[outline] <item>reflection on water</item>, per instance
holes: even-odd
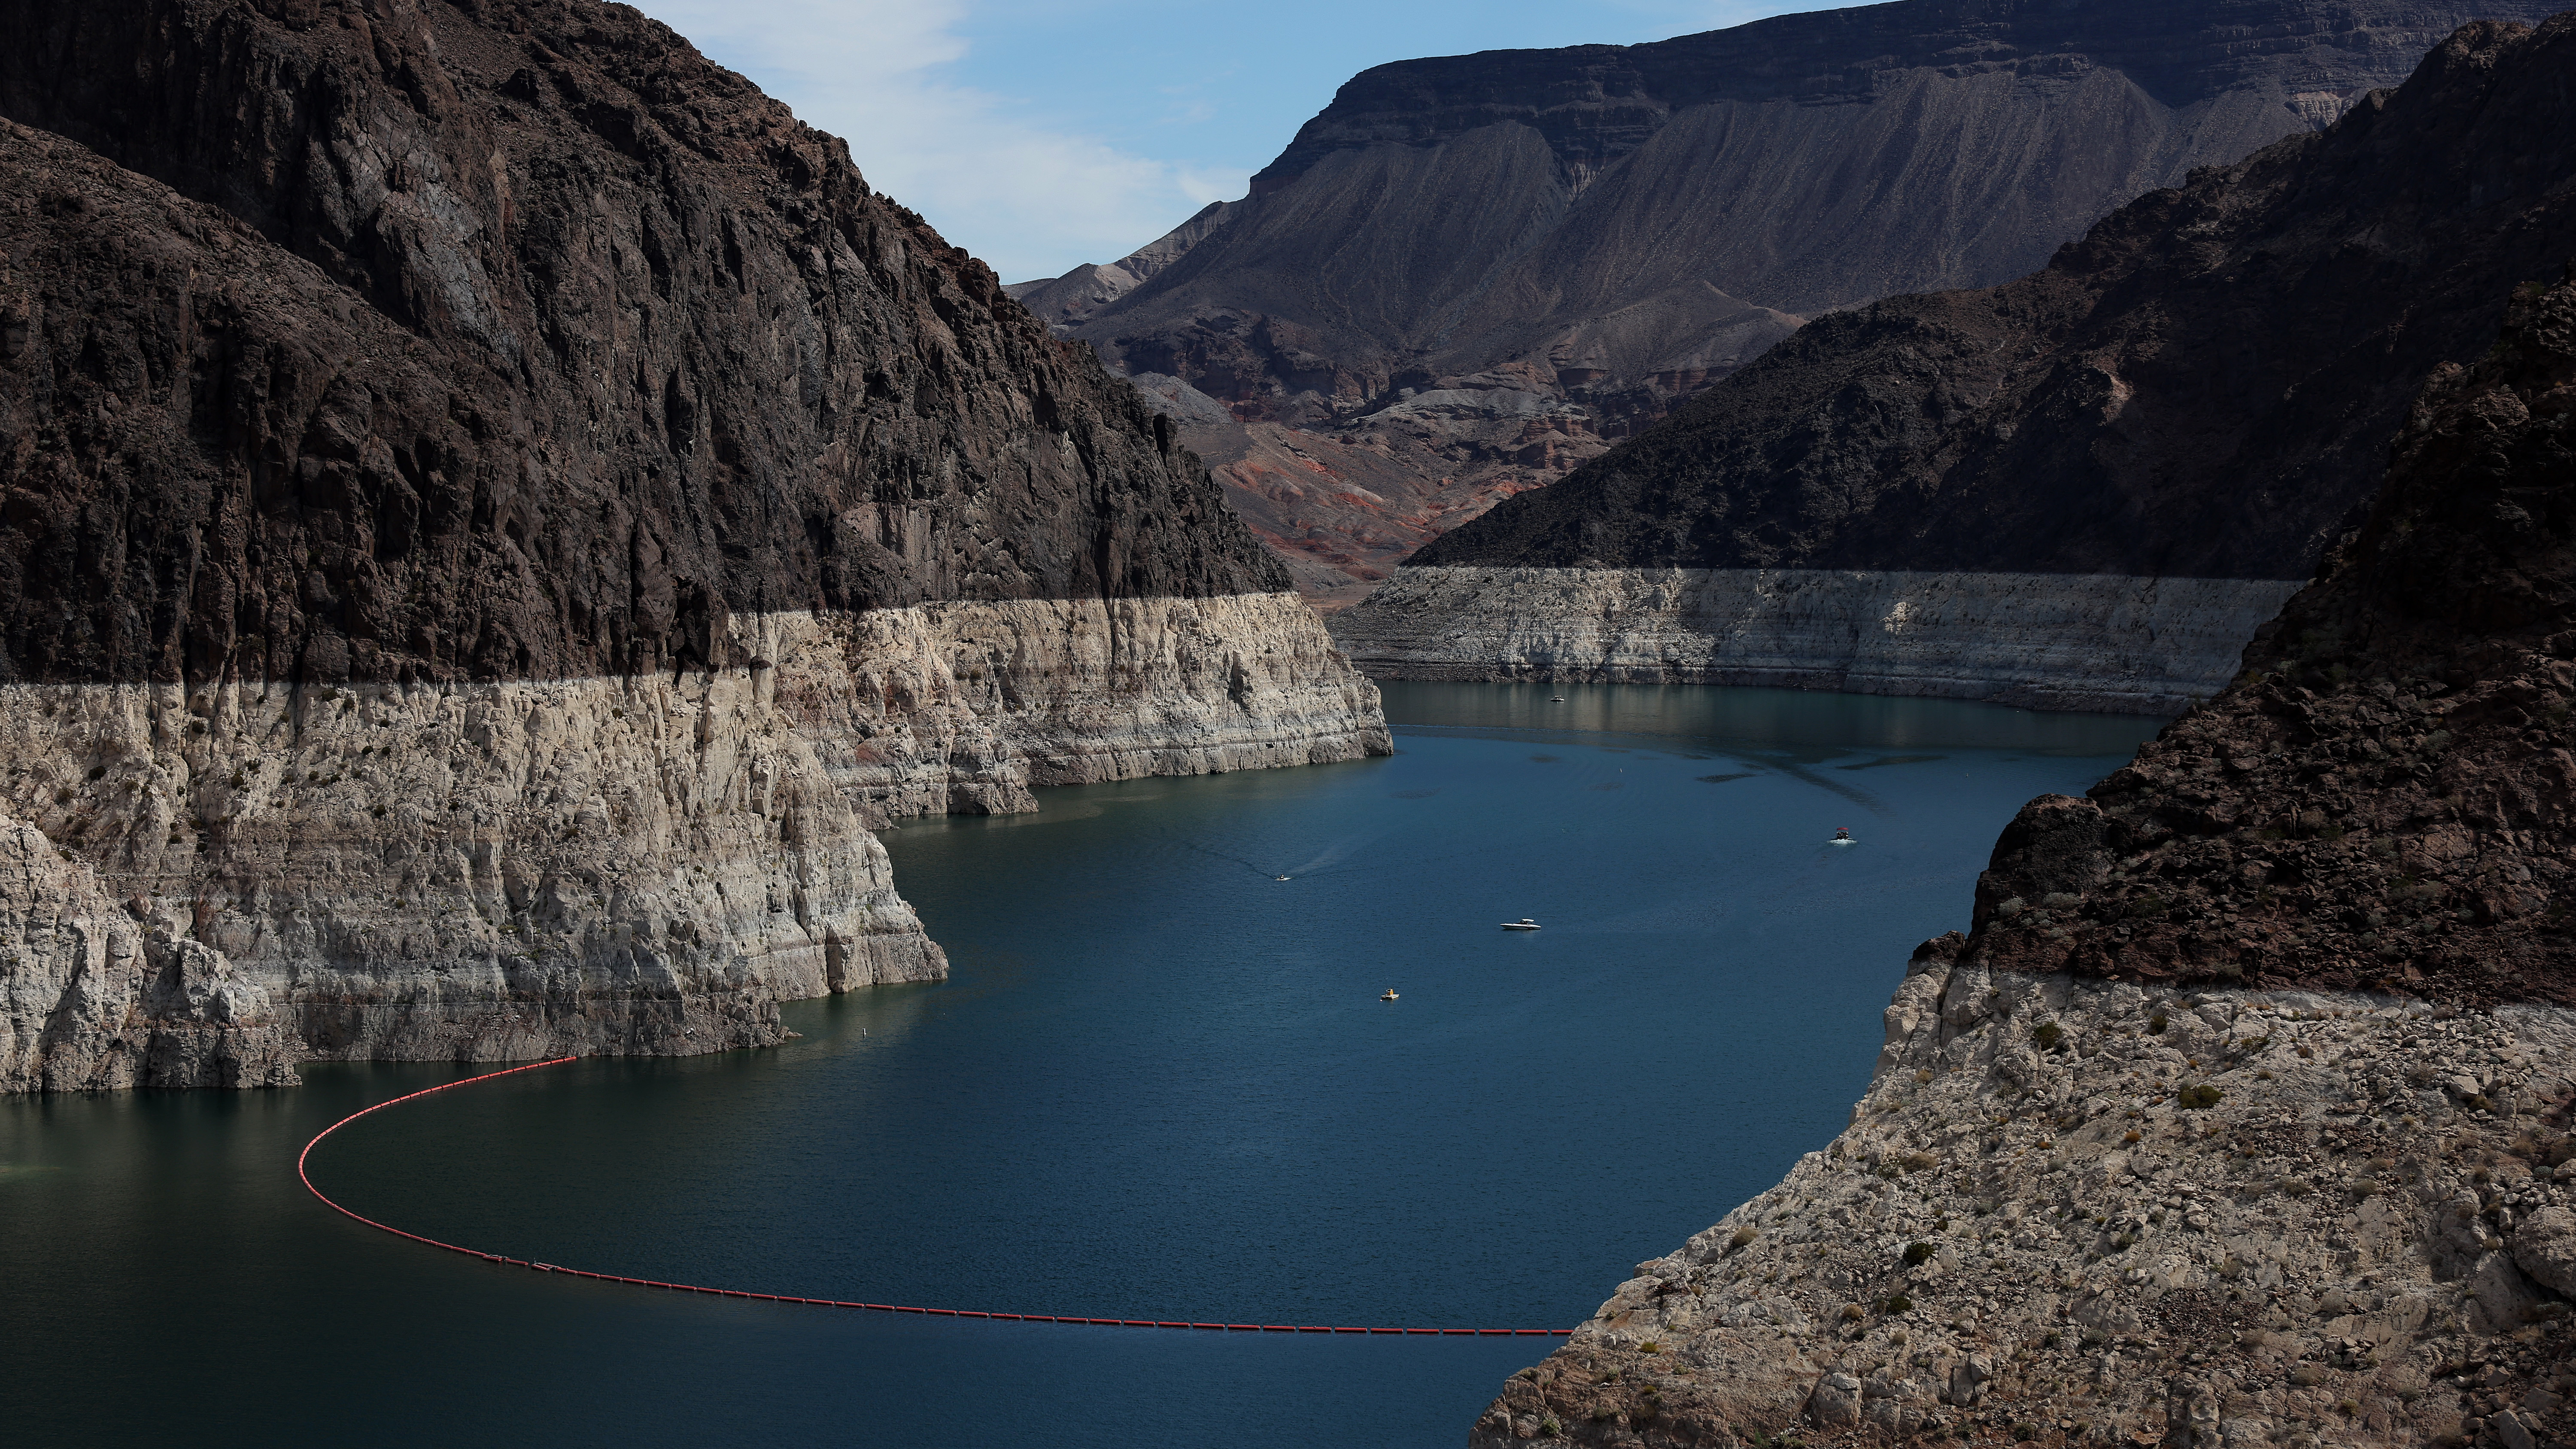
[[[1832,1135],[1866,1079],[1885,999],[1913,942],[1959,923],[1996,830],[2030,794],[2079,789],[2120,762],[2147,723],[1782,691],[1390,685],[1395,759],[1043,792],[1039,815],[923,822],[889,834],[899,885],[952,955],[953,979],[790,1006],[801,1039],[777,1050],[680,1061],[586,1061],[377,1117],[316,1153],[316,1171],[352,1208],[444,1238],[565,1265],[821,1296],[1104,1316],[1447,1326],[1566,1326],[1590,1311],[1636,1260],[1670,1249]],[[300,1195],[290,1165],[303,1138],[354,1106],[456,1075],[448,1067],[321,1066],[295,1092],[0,1101],[0,1326],[15,1348],[0,1415],[26,1443],[174,1437],[275,1443],[569,1440],[685,1444],[845,1438],[962,1445],[1453,1444],[1530,1341],[1316,1340],[896,1320],[665,1296],[546,1278],[414,1249],[339,1220]]]

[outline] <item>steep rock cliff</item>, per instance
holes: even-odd
[[[1235,214],[1154,276],[1072,327],[1132,371],[1178,376],[1228,406],[1258,441],[1288,435],[1388,438],[1408,482],[1366,484],[1388,502],[1370,532],[1430,540],[1415,500],[1468,494],[1478,507],[1558,477],[1760,355],[1806,318],[1895,294],[1996,284],[2033,269],[2117,204],[2331,121],[2371,88],[2396,84],[2455,26],[2479,18],[2542,20],[2551,0],[2435,5],[2216,0],[2162,6],[2058,5],[2009,0],[1913,0],[1772,19],[1653,44],[1498,52],[1397,62],[1355,76],[1261,176]],[[1320,509],[1311,516],[1356,579],[1392,560]],[[1222,430],[1184,437],[1220,465],[1237,458]]]
[[[8,1085],[253,1084],[296,1055],[488,1058],[556,1050],[684,1052],[777,1041],[779,1000],[943,972],[867,829],[922,810],[1030,809],[1029,785],[1354,758],[1388,749],[1372,689],[1351,671],[1170,430],[1083,350],[1054,340],[973,261],[865,187],[842,150],[657,25],[617,6],[139,0],[96,8],[0,7],[0,392],[0,733],[11,745],[5,809],[95,879],[97,898],[30,883],[80,930],[236,979],[259,1009],[204,1019],[187,990],[135,991],[123,1031],[51,1026],[98,990],[80,952],[19,952],[8,976]],[[202,1025],[240,1040],[144,1071],[148,1042]]]
[[[698,662],[727,610],[853,609],[948,598],[1202,597],[1286,586],[1133,393],[1002,295],[992,273],[866,187],[842,147],[637,13],[576,1],[459,6],[435,0],[273,5],[147,0],[70,8],[27,2],[0,11],[16,41],[0,59],[0,110],[230,214],[205,257],[167,226],[93,218],[43,198],[70,158],[21,163],[23,349],[13,485],[27,496],[0,545],[11,610],[5,659],[16,677],[574,675]],[[221,293],[271,270],[304,306],[234,306]],[[223,254],[245,229],[309,265]],[[104,243],[151,272],[130,278],[90,256]]]

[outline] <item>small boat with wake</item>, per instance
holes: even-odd
[[[1517,921],[1509,921],[1501,923],[1502,929],[1509,931],[1536,931],[1542,928],[1533,918],[1522,918]]]

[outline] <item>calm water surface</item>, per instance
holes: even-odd
[[[1389,686],[1400,754],[1364,764],[1046,791],[1039,815],[920,823],[889,835],[899,885],[952,955],[953,979],[789,1007],[800,1040],[778,1050],[681,1061],[581,1062],[376,1117],[315,1153],[316,1176],[359,1212],[509,1255],[628,1274],[818,1296],[1083,1316],[1408,1326],[1565,1327],[1581,1319],[1638,1260],[1669,1250],[1833,1135],[1866,1081],[1885,1001],[1916,941],[1964,922],[1973,877],[2014,808],[2040,791],[2078,791],[2123,761],[2153,722],[1785,691],[1654,688]],[[469,1073],[444,1066],[312,1065],[297,1091],[0,1100],[0,1421],[12,1443],[380,1444],[832,1442],[1074,1446],[1455,1445],[1504,1377],[1547,1344],[1198,1334],[910,1319],[662,1295],[493,1267],[409,1246],[342,1221],[301,1194],[291,1161],[308,1135],[358,1105]]]

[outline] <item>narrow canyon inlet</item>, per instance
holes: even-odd
[[[1039,814],[925,821],[887,834],[897,885],[950,956],[950,978],[786,1005],[784,1046],[685,1059],[586,1060],[374,1115],[314,1151],[314,1180],[353,1210],[421,1234],[572,1268],[799,1295],[1008,1312],[1297,1324],[1569,1328],[1593,1313],[1603,1287],[1763,1189],[1842,1128],[1880,1046],[1879,1014],[1928,928],[1962,918],[1996,832],[2036,793],[2082,790],[2127,760],[2154,722],[1939,701],[1706,687],[1395,684],[1385,695],[1399,753],[1349,764],[1042,790]],[[0,1099],[0,1318],[16,1344],[0,1418],[38,1441],[474,1442],[1403,1445],[1454,1443],[1509,1374],[1542,1355],[1546,1341],[1177,1333],[903,1318],[649,1292],[498,1267],[373,1234],[304,1196],[292,1163],[312,1133],[362,1105],[471,1074],[446,1065],[310,1063],[299,1091]]]

